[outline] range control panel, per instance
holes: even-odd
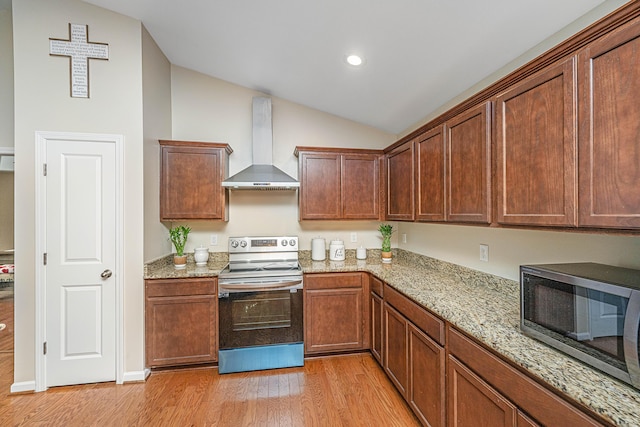
[[[294,251],[298,250],[298,236],[279,236],[275,237],[229,237],[229,253],[248,252],[271,252]]]

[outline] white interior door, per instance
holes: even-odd
[[[45,270],[46,318],[46,386],[54,386],[116,380],[116,288],[115,284],[116,248],[116,165],[115,144],[106,142],[69,140],[48,140],[46,146],[46,248],[47,258]]]

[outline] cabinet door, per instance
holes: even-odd
[[[382,331],[383,323],[383,299],[372,291],[370,294],[371,301],[370,305],[371,309],[371,352],[373,356],[381,366],[383,363],[383,329]]]
[[[305,348],[305,353],[324,353],[337,351],[358,350],[363,349],[363,290],[359,288],[305,290],[304,314],[305,322],[304,326],[305,332],[304,342]]]
[[[448,425],[458,427],[475,427],[479,426],[508,427],[516,425],[517,408],[455,358],[449,355],[448,364]]]
[[[386,155],[387,183],[387,192],[386,220],[403,220],[412,221],[414,218],[414,149],[414,142],[410,141],[394,149]]]
[[[145,310],[146,348],[146,361],[148,367],[183,365],[198,363],[213,362],[217,360],[217,346],[216,342],[217,332],[217,295],[199,295],[195,296],[161,297],[147,298]]]
[[[622,228],[640,228],[640,19],[636,19],[628,24],[590,44],[579,55],[579,115],[580,119],[579,164],[579,226]]]
[[[408,380],[408,374],[409,370],[408,365],[408,323],[407,319],[385,302],[384,307],[384,369],[403,397],[407,398]]]
[[[424,133],[416,139],[416,170],[417,174],[416,195],[416,219],[422,221],[445,221],[445,144],[443,128],[444,127],[440,126]]]
[[[302,153],[300,159],[299,174],[301,178],[301,185],[299,195],[300,219],[341,219],[341,197],[340,193],[341,181],[341,162],[339,154],[331,153]]]
[[[341,171],[342,175],[341,186],[342,218],[347,219],[370,219],[377,220],[380,216],[379,162],[379,156],[375,155],[359,154],[345,154],[341,156]]]
[[[413,325],[409,325],[409,386],[407,399],[414,412],[425,426],[436,427],[444,427],[445,423],[445,350]]]
[[[206,143],[193,143],[193,147],[184,143],[180,145],[161,145],[161,151],[160,216],[162,220],[199,219],[210,219],[227,220],[227,203],[226,199],[228,192],[220,185],[224,178],[226,156],[223,148],[206,147]],[[173,142],[161,141],[161,144],[172,143],[180,144],[180,142]]]
[[[575,90],[574,59],[570,58],[556,65],[551,66],[498,96],[496,105],[497,197],[497,222],[507,224],[558,226],[576,226],[576,179]]]
[[[460,222],[489,223],[491,208],[490,185],[491,155],[490,157],[491,127],[490,103],[485,103],[459,115],[446,123],[447,169],[447,196],[446,205],[447,209],[446,220]]]
[[[369,286],[363,286],[364,273],[325,273],[323,274],[305,274],[304,307],[305,353],[309,354],[342,351],[362,350],[369,347],[369,321],[368,314],[369,298],[365,299],[365,295],[369,295]]]

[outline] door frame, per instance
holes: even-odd
[[[42,258],[46,248],[46,180],[43,173],[43,166],[46,160],[46,150],[47,142],[59,140],[69,141],[111,143],[115,144],[115,212],[116,226],[115,243],[116,255],[115,259],[116,325],[116,384],[122,384],[124,376],[124,300],[123,296],[124,246],[124,191],[123,178],[124,168],[123,149],[124,135],[115,134],[36,131],[35,136],[35,274],[35,392],[46,391],[46,358],[43,352],[43,344],[46,340],[46,273]]]

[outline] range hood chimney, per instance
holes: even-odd
[[[273,149],[271,99],[266,97],[253,97],[253,139],[252,144],[253,164],[235,175],[223,181],[222,186],[234,190],[296,190],[300,185],[298,181],[273,165]]]

